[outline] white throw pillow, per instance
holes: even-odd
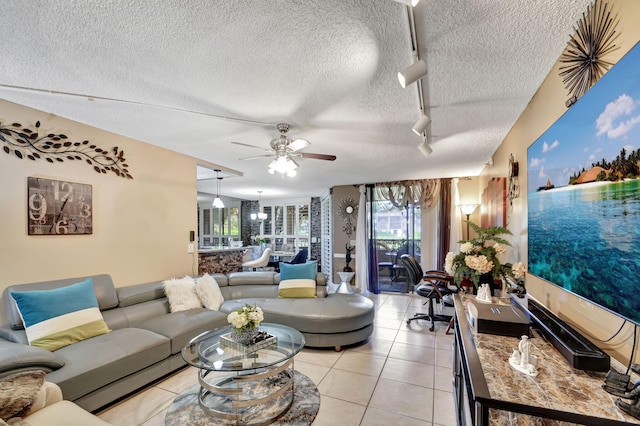
[[[205,273],[202,277],[196,280],[196,292],[205,308],[213,310],[218,310],[224,301],[224,298],[217,282],[213,277]]]
[[[176,312],[203,307],[196,291],[194,279],[188,276],[184,276],[186,277],[177,279],[175,278],[164,281],[164,290],[169,302],[171,312]]]

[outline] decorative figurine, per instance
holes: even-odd
[[[351,254],[352,250],[356,247],[352,246],[349,246],[348,244],[345,244],[346,253],[345,262],[346,260],[346,265],[343,269],[344,272],[353,272],[353,270],[349,265],[352,259]]]
[[[491,293],[491,289],[489,288],[489,284],[484,283],[486,284],[481,284],[477,291],[476,300],[486,303],[492,303]]]
[[[509,364],[515,369],[520,372],[528,375],[534,377],[538,376],[537,365],[537,358],[531,354],[531,343],[527,335],[523,335],[520,341],[517,349],[513,351],[513,353],[509,359]]]

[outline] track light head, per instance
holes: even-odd
[[[396,1],[398,3],[404,4],[408,6],[414,7],[418,4],[420,0],[393,0]]]
[[[398,77],[400,84],[403,88],[413,83],[423,77],[427,75],[427,66],[425,62],[421,59],[406,68],[402,71],[398,73]]]
[[[418,148],[422,154],[426,157],[430,155],[432,153],[432,149],[429,145],[426,140],[424,141],[418,145]]]
[[[424,114],[423,114],[418,121],[414,124],[412,128],[413,132],[417,134],[417,135],[421,135],[424,133],[431,121],[430,117]]]

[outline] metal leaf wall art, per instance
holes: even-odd
[[[605,1],[595,0],[574,28],[575,33],[571,38],[559,61],[562,64],[559,69],[564,84],[569,93],[570,97],[566,102],[566,106],[570,107],[576,102],[603,76],[613,63],[604,59],[604,56],[617,49],[615,41],[620,34],[616,29],[619,22],[618,15],[612,15],[611,7]]]
[[[88,141],[76,142],[69,141],[65,134],[56,134],[52,133],[40,134],[40,121],[36,121],[35,130],[17,123],[8,124],[0,122],[0,140],[3,144],[4,153],[12,154],[19,159],[28,159],[34,161],[43,159],[50,163],[69,161],[84,161],[98,173],[105,174],[110,171],[120,177],[133,179],[127,168],[124,152],[116,146],[109,150],[105,150]]]

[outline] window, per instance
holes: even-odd
[[[310,227],[309,218],[309,203],[292,204],[271,206],[263,206],[263,211],[267,214],[267,218],[262,222],[262,228],[261,235],[270,240],[271,247],[275,251],[279,251],[296,252],[302,248],[309,248],[309,242]]]
[[[237,240],[240,238],[240,208],[236,206],[232,206],[220,209],[201,205],[199,209],[199,247],[208,247],[225,245],[229,245],[230,239]]]

